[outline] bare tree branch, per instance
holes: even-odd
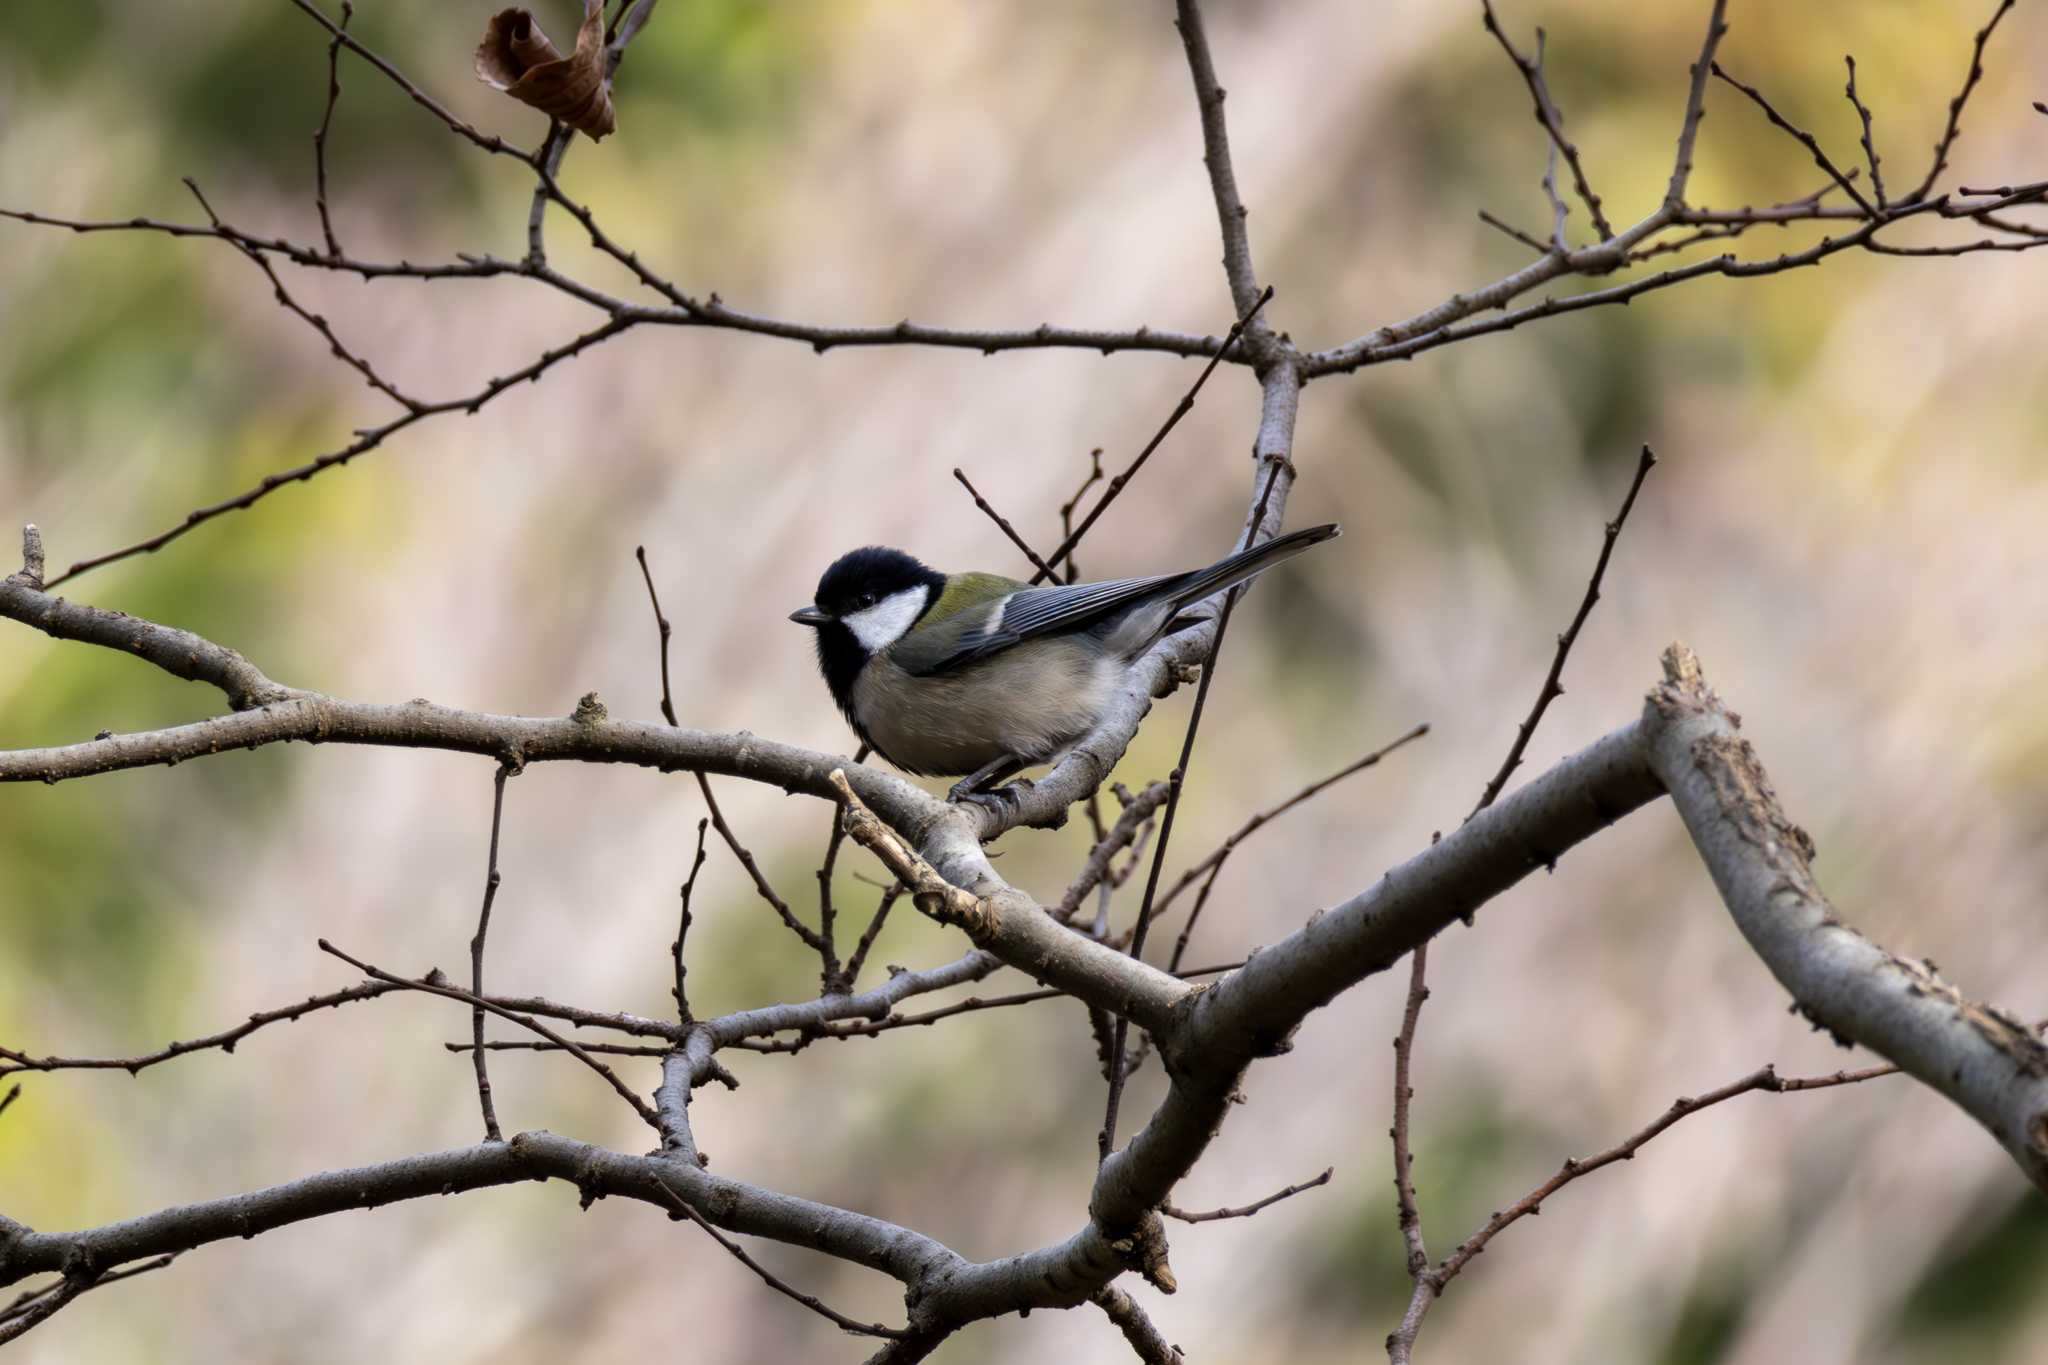
[[[475,999],[472,1009],[473,1058],[479,1102],[487,1141],[500,1141],[502,1137],[495,1110],[487,1067],[485,1043],[483,962],[491,911],[501,882],[498,858],[505,786],[512,770],[502,764],[494,775],[492,816],[486,876],[476,932],[471,942],[472,981],[471,992]]]
[[[1500,25],[1490,0],[1482,0],[1483,26],[1498,42],[1523,79],[1534,101],[1536,121],[1544,127],[1554,151],[1561,152],[1572,174],[1577,193],[1586,206],[1598,239],[1605,240],[1614,236],[1614,231],[1603,215],[1600,198],[1592,189],[1583,171],[1576,146],[1568,139],[1563,130],[1563,118],[1550,93],[1543,75],[1541,56],[1545,40],[1543,29],[1537,29],[1537,56],[1532,59],[1517,50]],[[1557,247],[1563,249],[1560,231]]]
[[[1194,1223],[1249,1217],[1274,1204],[1308,1190],[1326,1185],[1333,1178],[1334,1168],[1330,1167],[1310,1180],[1289,1186],[1244,1206],[1221,1208],[1204,1212],[1187,1212],[1170,1204],[1162,1205],[1161,1212],[1179,1221]]]
[[[320,949],[350,964],[374,979],[406,989],[439,996],[478,1007],[530,1030],[562,1049],[600,1075],[651,1126],[659,1130],[659,1121],[653,1109],[619,1079],[612,1069],[598,1061],[579,1044],[561,1035],[531,1016],[498,1005],[475,994],[449,985],[438,972],[417,980],[397,976],[352,956],[322,938],[317,942]]]
[[[313,135],[315,166],[315,204],[328,256],[335,258],[342,256],[342,249],[333,226],[327,195],[327,141],[336,107],[341,94],[339,79],[339,56],[341,48],[341,32],[337,32],[327,45],[328,73],[326,101],[321,121]],[[353,0],[342,0],[342,18],[337,28],[344,33],[353,16]]]
[[[1190,866],[1159,898],[1159,914],[1195,880],[1220,867],[1243,841],[1272,821],[1353,775],[1376,766],[1394,752],[1429,733],[1430,726],[1424,722],[1390,742],[1331,773],[1310,783],[1280,802],[1253,814],[1208,855]]]
[[[1204,161],[1211,184],[1223,245],[1223,265],[1235,308],[1240,317],[1252,316],[1263,296],[1252,260],[1246,221],[1248,214],[1236,185],[1223,107],[1227,93],[1218,80],[1197,0],[1176,0],[1176,25],[1184,47],[1198,103],[1204,146]],[[1263,348],[1265,328],[1254,333],[1253,355],[1257,359]]]
[[[1704,116],[1704,99],[1709,73],[1718,44],[1727,31],[1725,19],[1726,0],[1713,0],[1705,36],[1699,53],[1689,71],[1690,83],[1679,133],[1673,169],[1662,205],[1668,211],[1676,210],[1685,203],[1686,191],[1693,166],[1693,156],[1699,123]]]
[[[1269,287],[1256,297],[1249,311],[1240,315],[1226,336],[1225,341],[1159,428],[1126,469],[1109,480],[1098,500],[1078,525],[1069,531],[1052,554],[1044,561],[1033,560],[1039,567],[1030,582],[1059,581],[1056,567],[1064,560],[1071,562],[1071,556],[1083,538],[1184,416],[1191,410],[1198,394],[1218,365],[1227,358],[1274,293]]]
[[[1868,1046],[1956,1103],[1992,1132],[2035,1185],[2048,1191],[2048,1050],[2025,1025],[1992,1006],[1968,1000],[1927,965],[1892,954],[1846,925],[1813,880],[1813,841],[1786,817],[1751,745],[1736,736],[1736,721],[1707,685],[1692,651],[1676,644],[1664,654],[1665,680],[1651,695],[1644,718],[1648,759],[1673,798],[1737,925],[1807,1018],[1839,1039]]]
[[[1168,1343],[1139,1304],[1125,1292],[1113,1286],[1105,1286],[1090,1299],[1116,1327],[1144,1365],[1179,1365],[1185,1358],[1179,1348]]]
[[[729,1239],[664,1183],[660,1186],[679,1214],[697,1225],[719,1245],[772,1289],[797,1302],[847,1332],[858,1335],[896,1339],[906,1335],[903,1331],[889,1328],[878,1323],[864,1324],[847,1317],[828,1306],[815,1296],[796,1289],[769,1271],[751,1256],[737,1243]]]
[[[1852,180],[1829,159],[1813,135],[1784,118],[1757,89],[1729,75],[1717,62],[1711,66],[1712,74],[1740,91],[1763,111],[1771,123],[1802,144],[1813,158],[1817,166],[1833,180],[1867,217],[1875,217],[1878,211],[1856,188]]]
[[[1871,110],[1862,101],[1857,91],[1855,58],[1844,55],[1847,74],[1845,94],[1858,116],[1861,124],[1861,143],[1871,175],[1872,187],[1878,211],[1883,212],[1889,207],[1881,172],[1881,159],[1874,145]]]
[[[1527,717],[1518,725],[1517,736],[1498,770],[1486,785],[1472,813],[1476,814],[1495,800],[1516,768],[1521,764],[1526,749],[1551,702],[1563,694],[1561,675],[1570,651],[1600,596],[1600,589],[1615,544],[1649,472],[1658,463],[1655,455],[1646,444],[1641,451],[1637,468],[1616,517],[1606,524],[1602,546],[1578,609],[1566,630],[1558,636],[1556,650],[1549,670]]]
[[[156,1051],[121,1058],[36,1057],[0,1046],[0,1077],[27,1071],[97,1070],[124,1070],[131,1074],[185,1055],[216,1048],[231,1055],[240,1040],[272,1023],[294,1021],[316,1011],[374,998],[402,989],[395,985],[371,981],[347,989],[313,996],[297,1004],[251,1014],[244,1023],[224,1031],[189,1040],[174,1042]]]
[[[1970,97],[1983,75],[1983,59],[1987,44],[2001,21],[2014,6],[2015,0],[1999,0],[1990,19],[1974,36],[1970,63],[1959,93],[1949,102],[1945,127],[1934,151],[1934,159],[1926,176],[1904,201],[1915,204],[1925,199],[1947,165],[1949,154],[1960,136],[1962,115]]]

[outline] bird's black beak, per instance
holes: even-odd
[[[812,606],[806,606],[791,613],[788,618],[791,622],[812,627],[820,627],[831,622],[833,618],[826,613]]]

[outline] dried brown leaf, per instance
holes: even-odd
[[[616,129],[603,35],[603,0],[584,0],[585,13],[574,51],[565,58],[546,35],[530,11],[523,7],[504,8],[491,17],[474,59],[478,79],[598,140]]]

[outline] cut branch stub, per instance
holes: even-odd
[[[1650,767],[1666,786],[1740,931],[1793,998],[1799,1012],[1842,1042],[1864,1044],[1954,1101],[1995,1136],[2036,1186],[2048,1192],[2048,1051],[2025,1025],[1994,1006],[1969,999],[1938,976],[1931,964],[1895,955],[1843,922],[1812,876],[1813,841],[1784,814],[1753,747],[1736,734],[1737,720],[1707,685],[1695,655],[1676,643],[1664,653],[1665,681],[1649,694],[1644,721]]]
[[[603,0],[585,0],[585,11],[574,51],[565,58],[549,39],[530,11],[522,7],[505,8],[492,16],[474,56],[477,78],[598,141],[616,128],[603,36]]]

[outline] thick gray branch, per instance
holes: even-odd
[[[1737,720],[1707,686],[1692,651],[1676,644],[1664,655],[1665,682],[1650,694],[1644,718],[1650,763],[1670,792],[1739,929],[1807,1017],[1842,1040],[1866,1045],[1949,1098],[1990,1130],[2035,1185],[2048,1191],[2048,1051],[2026,1025],[1994,1007],[1968,999],[1936,974],[1931,964],[1895,956],[1841,920],[1812,877],[1813,844],[1805,832],[1786,817],[1751,745],[1736,734]]]

